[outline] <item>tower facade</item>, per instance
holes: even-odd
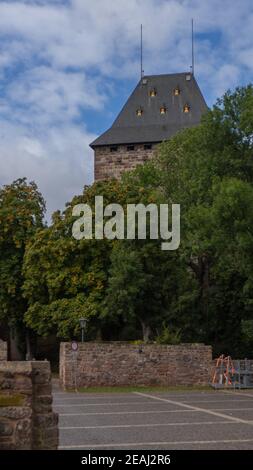
[[[114,122],[110,128],[89,145],[94,149],[95,159],[95,180],[101,180],[113,177],[119,178],[124,171],[134,169],[137,165],[145,162],[153,156],[157,144],[169,139],[179,131],[185,128],[196,126],[200,123],[201,117],[208,109],[194,76],[188,72],[184,73],[146,76],[142,77]]]

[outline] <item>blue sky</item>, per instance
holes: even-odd
[[[189,70],[191,59],[191,17],[195,20],[196,77],[209,106],[227,89],[253,82],[253,0],[127,0],[18,0],[0,0],[0,185],[9,183],[16,178],[26,176],[37,183],[46,200],[49,214],[54,210],[64,208],[64,203],[82,191],[83,185],[93,181],[93,153],[88,145],[96,136],[109,127],[139,79],[139,50],[140,24],[143,23],[144,66],[145,74],[171,73]]]

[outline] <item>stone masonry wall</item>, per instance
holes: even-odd
[[[153,385],[167,386],[186,385],[207,385],[210,380],[210,370],[212,366],[212,347],[201,344],[162,345],[150,344],[136,345],[122,342],[96,343],[79,343],[77,352],[72,352],[70,343],[61,343],[60,352],[60,381],[64,389],[74,389],[75,387],[102,386]]]
[[[3,341],[0,338],[0,361],[6,361],[7,359],[7,342]]]
[[[0,450],[6,449],[11,450],[33,449],[36,450],[52,450],[57,449],[58,443],[58,415],[52,411],[52,401],[51,378],[50,364],[46,361],[41,362],[37,361],[27,362],[29,361],[15,362],[4,361],[0,363]]]
[[[110,152],[110,146],[98,147],[95,150],[95,180],[101,180],[110,178],[114,177],[119,178],[124,171],[134,169],[138,164],[142,164],[146,161],[153,157],[155,153],[155,145],[153,145],[151,149],[144,150],[144,145],[135,145],[133,151],[128,151],[126,145],[119,145],[117,152]]]

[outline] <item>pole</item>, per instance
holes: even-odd
[[[141,68],[141,80],[143,76],[143,34],[142,30],[143,28],[141,23],[141,37],[140,52]]]
[[[194,77],[194,65],[195,67],[194,60],[194,23],[193,19],[191,20],[192,26],[192,68],[191,66],[192,70],[192,74]]]

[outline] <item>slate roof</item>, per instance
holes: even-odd
[[[145,76],[139,82],[114,122],[110,128],[89,145],[93,148],[99,146],[125,144],[148,143],[154,143],[163,141],[168,139],[181,129],[197,125],[200,121],[202,114],[208,109],[194,76],[190,73],[185,73]],[[190,107],[189,113],[184,113],[183,108],[187,103]],[[163,115],[159,112],[162,106],[166,106],[166,113]],[[181,93],[177,96],[174,95],[174,88],[179,88]],[[137,117],[136,110],[142,108],[142,115]],[[150,97],[150,91],[156,89],[156,96]]]

